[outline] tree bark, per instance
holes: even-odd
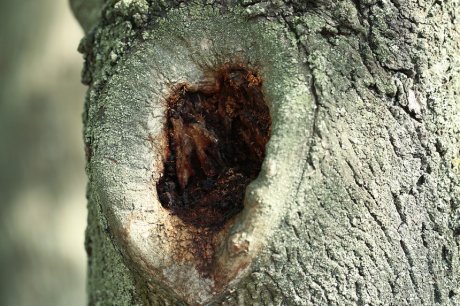
[[[90,9],[101,14],[97,22],[83,18],[75,4],[75,13],[87,32],[79,48],[86,58],[82,81],[89,86],[84,115],[88,184],[88,222],[86,246],[88,257],[88,300],[90,305],[459,305],[460,106],[459,91],[460,43],[459,2],[385,0],[313,1],[205,1],[199,2],[123,0],[106,2]],[[165,110],[164,101],[169,86],[183,82],[202,83],[204,71],[233,61],[257,67],[264,79],[264,90],[272,117],[272,134],[260,177],[247,188],[244,210],[229,221],[217,235],[210,237],[206,231],[194,229],[160,209],[154,184],[161,174],[161,160],[164,143]],[[200,273],[201,256],[185,252],[198,237],[215,240],[210,273]]]

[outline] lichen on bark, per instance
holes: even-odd
[[[314,107],[310,119],[298,124],[306,136],[301,141],[308,149],[302,155],[298,167],[303,177],[295,181],[279,223],[248,272],[211,304],[222,305],[455,305],[459,304],[459,174],[455,162],[460,157],[459,48],[458,1],[445,2],[409,1],[323,1],[224,1],[194,4],[166,1],[152,3],[148,1],[106,1],[99,23],[88,34],[80,46],[86,57],[83,79],[89,86],[87,102],[85,140],[89,159],[106,144],[94,140],[106,133],[104,99],[110,83],[119,77],[120,95],[128,91],[138,77],[149,71],[146,62],[132,61],[127,74],[126,59],[147,41],[156,41],[151,33],[168,23],[169,16],[195,16],[197,11],[238,18],[249,26],[261,22],[286,29],[292,39],[277,43],[296,46],[304,84],[310,89],[304,93],[313,97]],[[90,254],[89,293],[91,304],[178,304],[177,296],[157,283],[149,283],[145,275],[131,264],[133,260],[114,236],[122,235],[109,226],[111,221],[93,188],[104,188],[108,181],[101,181],[89,189],[89,221],[87,246]],[[120,106],[120,122],[134,112],[133,107],[141,107],[142,103]],[[135,139],[144,131],[140,121],[138,129],[125,133],[118,131],[120,139]],[[90,160],[87,167],[90,182],[94,181],[94,165]],[[133,75],[124,87],[120,76]],[[263,33],[249,32],[255,40]],[[163,116],[161,111],[153,112],[153,116]],[[125,182],[132,189],[136,182]],[[163,53],[150,54],[160,59]],[[142,99],[148,100],[152,95],[145,94]],[[194,51],[194,44],[184,47]],[[145,166],[139,162],[139,172]]]

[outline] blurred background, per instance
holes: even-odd
[[[85,293],[86,257],[83,244],[86,215],[84,160],[81,115],[83,108],[85,88],[80,82],[80,73],[82,65],[82,57],[76,50],[83,33],[73,16],[66,0],[29,0],[11,1],[1,0],[0,6],[0,305],[47,305],[85,305]]]

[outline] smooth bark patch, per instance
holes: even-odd
[[[188,224],[198,227],[206,227],[221,228],[228,219],[243,209],[244,192],[248,184],[258,176],[265,156],[265,147],[270,135],[271,120],[268,107],[264,101],[261,88],[262,81],[255,71],[240,66],[223,68],[217,71],[209,82],[198,85],[181,84],[177,86],[167,100],[168,107],[166,124],[168,144],[164,162],[164,173],[156,185],[161,204]]]

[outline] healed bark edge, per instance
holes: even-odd
[[[236,282],[248,269],[283,214],[288,200],[298,184],[303,167],[298,167],[304,162],[301,158],[307,150],[306,141],[310,131],[306,122],[311,121],[312,106],[306,71],[302,67],[294,41],[285,28],[275,23],[249,22],[236,11],[226,16],[208,9],[192,7],[186,12],[180,10],[170,12],[166,18],[144,33],[145,41],[138,44],[121,64],[118,72],[109,82],[98,106],[98,110],[89,113],[99,114],[98,123],[95,127],[93,144],[94,150],[90,166],[93,172],[92,183],[98,202],[109,217],[109,226],[118,245],[133,267],[154,283],[161,283],[192,304],[207,302],[222,293],[230,282]],[[264,81],[263,89],[273,118],[272,136],[267,146],[267,154],[259,178],[248,186],[245,199],[245,208],[223,231],[215,267],[211,278],[203,277],[196,269],[196,258],[187,253],[188,243],[199,232],[186,226],[177,218],[168,214],[157,200],[155,185],[161,172],[164,148],[166,144],[164,135],[165,111],[164,99],[172,85],[183,82],[195,84],[203,81],[208,71],[233,62],[241,62],[259,70]]]

